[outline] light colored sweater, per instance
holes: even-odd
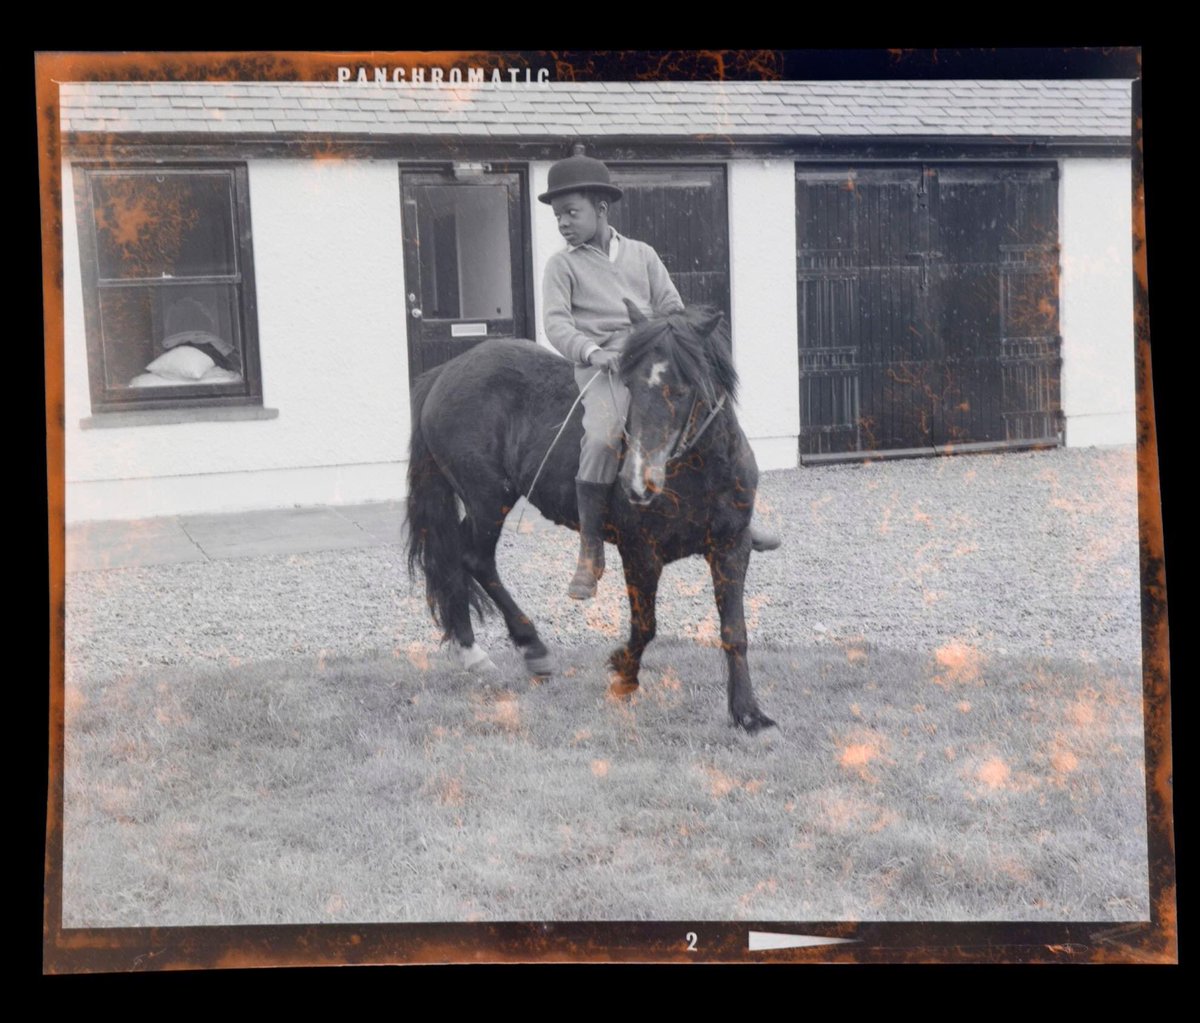
[[[558,351],[577,364],[584,365],[593,348],[620,349],[632,321],[622,299],[628,298],[647,315],[663,315],[684,310],[684,305],[663,263],[653,248],[645,243],[613,233],[618,241],[617,257],[612,261],[600,249],[588,244],[558,252],[547,263],[543,283],[544,325],[549,340]]]

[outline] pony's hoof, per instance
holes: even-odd
[[[542,678],[552,677],[556,669],[554,659],[549,653],[540,655],[525,655],[525,661],[528,671],[533,675]]]
[[[735,716],[734,723],[739,727],[752,734],[769,727],[777,727],[776,722],[769,718],[760,711],[756,709]]]
[[[499,670],[486,651],[477,645],[465,648],[456,648],[456,653],[460,666],[465,670],[475,674],[487,674],[498,673]]]
[[[574,575],[570,581],[567,594],[570,599],[583,600],[592,599],[596,593],[598,582],[604,571],[604,564],[602,558],[591,558],[581,557]]]
[[[582,578],[577,576],[569,585],[567,593],[568,598],[575,600],[589,600],[594,597],[597,589],[597,580],[593,575]]]
[[[639,683],[619,678],[614,678],[610,684],[608,691],[608,696],[613,699],[620,700],[626,700],[632,697],[639,689]]]

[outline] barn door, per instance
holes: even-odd
[[[730,315],[728,238],[728,216],[724,168],[720,166],[671,165],[667,166],[624,165],[610,165],[612,179],[624,192],[622,199],[610,207],[610,221],[618,232],[651,245],[660,255],[685,305],[709,304]]]
[[[797,170],[797,277],[801,403],[801,457],[932,445],[934,341],[928,328],[928,221],[923,211],[928,201],[927,183],[920,167],[872,168],[868,171],[826,167]]]
[[[951,449],[1059,442],[1059,341],[1057,335],[1057,200],[1054,167],[961,164],[797,168],[798,281],[802,460],[814,461],[872,452],[929,453]]]
[[[527,337],[522,174],[516,171],[497,170],[478,164],[452,171],[401,171],[401,181],[410,384],[423,372],[492,337]]]
[[[1057,443],[1060,427],[1060,340],[1058,336],[1057,187],[1054,167],[963,165],[937,168],[931,247],[936,255],[936,333],[941,345],[941,374],[935,442],[944,445],[1041,441]]]

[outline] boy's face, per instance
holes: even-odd
[[[555,214],[559,231],[570,246],[578,246],[592,241],[597,233],[606,210],[607,203],[602,203],[602,209],[598,209],[589,198],[578,192],[571,192],[553,199],[551,205]]]

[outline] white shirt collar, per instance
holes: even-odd
[[[616,230],[610,226],[611,235],[608,255],[608,259],[612,262],[616,262],[618,249],[618,244],[621,237]],[[590,242],[586,242],[575,246],[569,246],[569,250],[573,252],[585,248],[591,248],[604,256],[603,250]]]

